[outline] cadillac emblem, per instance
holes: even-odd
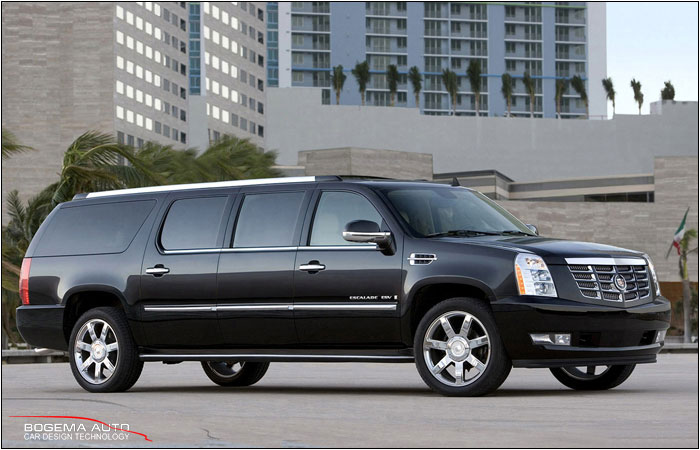
[[[621,274],[620,276],[619,274],[615,276],[613,280],[616,287],[619,291],[623,292],[626,290],[627,284],[625,279]]]

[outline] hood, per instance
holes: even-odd
[[[442,241],[484,246],[535,253],[540,256],[549,264],[566,264],[565,258],[588,257],[642,257],[643,253],[635,251],[608,245],[594,243],[547,238],[536,236],[485,236],[481,237],[461,238],[438,238]]]

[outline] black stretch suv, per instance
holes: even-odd
[[[609,389],[623,382],[638,363],[653,363],[663,344],[670,317],[669,301],[662,297],[651,260],[642,253],[611,246],[539,237],[533,225],[526,225],[484,195],[468,188],[423,182],[344,180],[338,177],[299,177],[143,188],[81,194],[55,208],[34,237],[21,267],[20,290],[23,305],[17,309],[18,329],[30,345],[68,351],[72,372],[80,385],[92,393],[128,390],[140,376],[144,361],[200,361],[209,379],[222,386],[246,386],[261,380],[271,362],[415,362],[422,378],[433,390],[446,395],[482,395],[494,391],[504,382],[512,367],[549,368],[559,381],[573,389]]]

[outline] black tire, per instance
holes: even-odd
[[[577,374],[573,369],[564,367],[560,368],[551,368],[550,371],[562,384],[572,389],[579,390],[605,390],[613,388],[624,382],[632,373],[635,367],[634,363],[633,365],[615,365],[611,366],[602,374],[589,377],[583,373]]]
[[[253,385],[259,381],[266,373],[270,364],[269,362],[236,362],[214,361],[202,361],[202,366],[206,375],[215,383],[221,386],[228,387],[240,387]]]
[[[128,390],[136,383],[143,369],[143,362],[139,358],[137,348],[124,313],[120,308],[112,307],[99,307],[87,311],[77,320],[71,333],[69,344],[69,358],[71,370],[78,384],[89,392],[119,392]],[[76,351],[76,342],[79,332],[89,323],[106,323],[112,330],[108,329],[108,335],[103,341],[117,342],[118,348],[115,355],[108,355],[103,359],[113,364],[114,370],[108,378],[101,382],[90,382],[82,373],[77,365],[85,362],[94,356],[88,351]],[[107,376],[106,362],[100,363],[103,368],[98,370],[101,376]],[[97,364],[93,363],[85,370],[88,372],[93,371]]]
[[[414,339],[414,350],[416,366],[422,379],[433,391],[446,396],[482,396],[493,392],[499,388],[510,372],[512,365],[501,340],[498,329],[490,309],[483,301],[471,298],[452,298],[441,302],[429,310],[422,318],[417,328]],[[458,312],[462,312],[465,320],[468,314],[477,319],[475,326],[468,328],[466,341],[469,351],[464,350],[468,359],[460,361],[465,367],[469,376],[472,370],[476,370],[474,378],[464,385],[459,385],[460,381],[456,377],[457,362],[448,362],[443,371],[436,375],[432,373],[426,359],[426,351],[432,367],[438,367],[435,361],[440,360],[443,351],[446,358],[453,356],[444,349],[426,349],[423,344],[427,333],[441,332],[436,328],[441,316],[455,313],[455,315],[447,318],[448,323],[461,320]],[[477,340],[479,334],[485,332],[488,344],[481,344],[485,347],[471,349],[472,342],[468,339]],[[476,364],[469,363],[473,355],[481,362],[486,361],[482,370],[478,370]],[[455,385],[450,385],[448,380],[441,381],[438,377],[452,378]],[[450,349],[459,348],[452,341]],[[462,327],[459,331],[455,336],[462,336]],[[463,371],[461,383],[466,382]],[[445,331],[445,340],[450,340]],[[449,373],[450,365],[454,375]],[[469,324],[474,323],[473,318]]]

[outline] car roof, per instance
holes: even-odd
[[[306,176],[302,177],[289,177],[254,179],[199,183],[154,186],[76,194],[72,200],[91,199],[126,195],[145,194],[153,194],[182,191],[192,191],[202,189],[211,189],[233,187],[272,185],[282,185],[298,183],[339,182],[354,184],[361,184],[373,187],[394,187],[398,184],[407,185],[424,186],[428,184],[435,186],[447,186],[439,183],[432,183],[426,180],[416,180],[412,181],[402,180],[347,178],[336,176]]]

